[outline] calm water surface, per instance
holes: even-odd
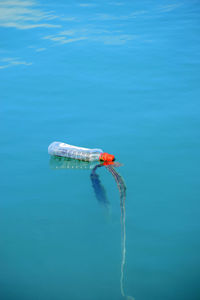
[[[116,300],[120,299],[151,300],[198,300],[200,296],[199,282],[200,270],[200,205],[199,201],[200,135],[199,101],[200,97],[200,8],[199,1],[190,0],[170,1],[96,1],[8,0],[0,0],[0,109],[1,113],[0,130],[1,142],[0,153],[1,157],[0,246],[0,299],[5,300],[84,300]],[[107,167],[92,169],[92,165],[71,161],[50,159],[47,152],[48,145],[55,140],[92,148],[102,148],[107,152],[112,153],[123,166],[117,168],[119,185]]]

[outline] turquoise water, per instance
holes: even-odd
[[[0,299],[7,300],[64,300],[94,299],[99,300],[116,299],[160,300],[199,299],[200,253],[200,205],[199,201],[200,133],[199,103],[200,95],[200,8],[199,1],[95,1],[56,1],[0,0],[0,69],[1,119],[0,126],[1,144],[0,151],[1,159],[0,244]],[[50,160],[47,151],[48,145],[56,140],[84,147],[99,148],[116,156],[117,161],[124,165],[116,169],[126,185],[126,194],[122,197],[113,176],[106,167],[97,168],[92,181],[92,169],[83,163],[77,166],[74,162]]]

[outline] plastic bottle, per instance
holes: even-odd
[[[54,142],[49,145],[48,150],[49,155],[60,156],[81,160],[88,161],[96,161],[100,160],[107,161],[112,161],[115,159],[114,156],[107,153],[104,153],[102,149],[92,149],[74,146],[60,142]]]

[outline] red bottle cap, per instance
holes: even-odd
[[[114,160],[115,159],[114,155],[113,155],[106,153],[101,153],[99,159],[100,160],[102,160],[106,162],[110,162]]]

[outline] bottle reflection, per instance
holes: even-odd
[[[117,184],[119,192],[120,198],[121,220],[121,240],[122,254],[121,265],[120,286],[121,294],[125,299],[130,300],[134,300],[134,298],[125,294],[124,287],[124,270],[126,259],[126,227],[125,220],[126,222],[125,216],[126,218],[125,212],[126,190],[126,186],[124,180],[116,170],[115,168],[121,166],[121,164],[116,162],[105,163],[93,162],[89,162],[83,161],[67,158],[61,157],[51,156],[50,161],[50,167],[53,169],[82,169],[91,170],[90,179],[91,179],[93,190],[94,188],[95,195],[99,203],[100,203],[107,207],[109,204],[106,194],[106,190],[102,184],[99,175],[95,172],[101,167],[106,167],[107,169],[112,175]]]
[[[99,164],[99,162],[97,161],[90,162],[86,161],[82,161],[80,160],[63,157],[55,156],[50,156],[49,164],[51,169],[81,169],[92,170],[95,166]]]

